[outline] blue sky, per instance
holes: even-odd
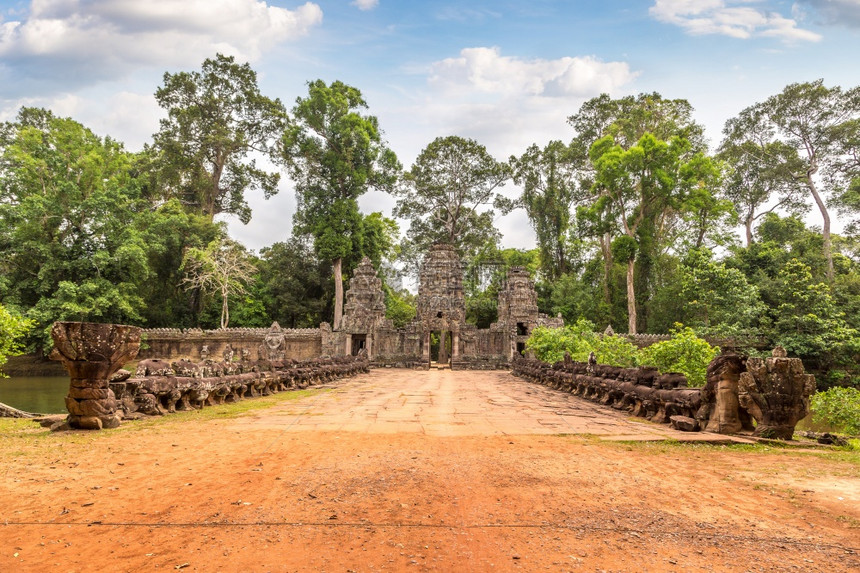
[[[860,85],[860,0],[479,0],[354,0],[308,2],[243,0],[0,0],[0,120],[11,119],[22,105],[43,106],[80,121],[97,132],[124,141],[129,149],[138,149],[155,133],[161,113],[152,96],[165,71],[198,69],[204,59],[221,51],[253,64],[265,95],[281,98],[288,106],[306,93],[305,83],[312,79],[341,80],[362,90],[390,145],[408,168],[421,149],[436,137],[453,134],[476,139],[500,159],[523,152],[528,145],[573,136],[566,120],[584,101],[603,92],[616,96],[655,91],[691,102],[713,145],[719,144],[723,123],[742,109],[782,90],[789,83],[824,78],[826,85]],[[295,202],[289,181],[284,177],[279,195],[267,201],[252,193],[253,218],[249,225],[227,220],[232,234],[254,250],[287,237]],[[499,219],[505,246],[531,247],[535,240],[522,211]],[[394,201],[382,194],[369,194],[362,199],[363,210],[389,213]],[[512,196],[518,191],[509,185],[504,192]]]

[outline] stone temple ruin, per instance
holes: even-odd
[[[688,388],[684,374],[662,373],[651,367],[625,368],[567,360],[551,365],[522,355],[527,338],[537,326],[561,327],[564,321],[539,313],[534,283],[523,267],[511,267],[498,297],[498,320],[485,330],[467,323],[461,262],[451,245],[435,244],[421,267],[416,318],[402,329],[385,318],[383,283],[366,257],[356,269],[348,287],[342,327],[334,331],[325,322],[317,329],[283,329],[275,322],[269,329],[224,329],[215,331],[162,329],[144,331],[130,326],[83,323],[56,323],[52,331],[57,359],[63,361],[72,379],[66,402],[70,414],[64,423],[67,427],[94,429],[117,427],[121,419],[214,405],[335,380],[368,371],[371,366],[421,368],[444,366],[454,369],[509,369],[517,376],[586,398],[628,413],[687,431],[704,430],[729,434],[751,432],[760,437],[791,439],[796,423],[809,412],[809,398],[815,389],[814,378],[806,373],[799,358],[786,358],[784,349],[776,348],[771,357],[762,359],[723,354],[710,363],[705,388]],[[136,355],[143,339],[147,342],[135,375],[118,369]]]
[[[550,318],[538,312],[536,291],[529,275],[522,267],[511,267],[498,300],[498,321],[485,330],[466,322],[465,297],[463,287],[463,270],[458,256],[451,245],[435,244],[428,253],[421,268],[415,320],[399,330],[385,316],[384,296],[379,279],[369,260],[365,258],[355,271],[347,295],[342,329],[333,333],[331,355],[353,355],[363,349],[372,363],[379,366],[428,368],[432,364],[449,366],[453,369],[490,369],[507,368],[516,354],[524,349],[526,340],[534,328],[541,325],[553,327],[563,326],[562,318]]]

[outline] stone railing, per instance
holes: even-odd
[[[125,418],[162,415],[180,410],[198,409],[208,406],[238,401],[259,396],[266,396],[285,390],[301,389],[369,371],[369,362],[363,357],[340,357],[329,359],[318,359],[301,362],[291,360],[277,361],[218,362],[210,360],[196,363],[184,360],[171,362],[158,359],[141,360],[134,376],[127,372],[115,377],[109,384]]]
[[[750,433],[758,437],[791,440],[797,423],[809,413],[809,398],[815,390],[815,378],[805,372],[800,359],[786,357],[784,348],[776,347],[768,358],[748,358],[731,354],[718,356],[707,367],[707,384],[702,388],[688,388],[685,375],[674,373],[662,374],[650,367],[626,368],[577,362],[568,359],[551,365],[534,359],[516,358],[512,364],[513,373],[519,377],[563,391],[660,423],[670,423],[677,429],[692,431],[703,429],[723,434]]]
[[[628,411],[634,416],[643,417],[658,423],[671,423],[680,429],[697,430],[699,426],[694,417],[701,405],[701,390],[687,388],[687,378],[681,374],[660,374],[654,367],[624,368],[598,364],[589,364],[567,360],[550,365],[535,359],[517,358],[512,363],[513,373],[519,377],[617,409]]]

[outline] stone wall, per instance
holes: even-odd
[[[232,352],[232,356],[243,357],[256,360],[268,358],[266,347],[266,338],[273,332],[271,328],[233,328],[213,330],[189,329],[143,329],[143,344],[139,354],[140,359],[153,358],[172,360],[183,358],[194,361],[198,361],[210,358],[222,361],[226,353]],[[323,356],[323,334],[321,329],[282,329],[278,329],[282,336],[283,358],[295,360],[309,360]]]

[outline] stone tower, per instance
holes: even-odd
[[[430,356],[430,334],[434,331],[440,331],[440,348],[439,363],[448,362],[446,338],[450,331],[452,339],[451,344],[452,357],[456,359],[459,354],[459,335],[465,320],[465,300],[463,286],[463,273],[460,259],[452,245],[436,243],[432,246],[426,256],[420,272],[420,280],[417,303],[417,319],[421,322],[423,341],[423,358],[429,362]]]
[[[345,342],[346,346],[345,351],[346,355],[356,354],[364,348],[370,359],[373,351],[373,332],[385,320],[385,297],[382,287],[382,281],[378,276],[369,258],[364,257],[355,270],[345,297],[344,315],[340,331],[346,335]]]

